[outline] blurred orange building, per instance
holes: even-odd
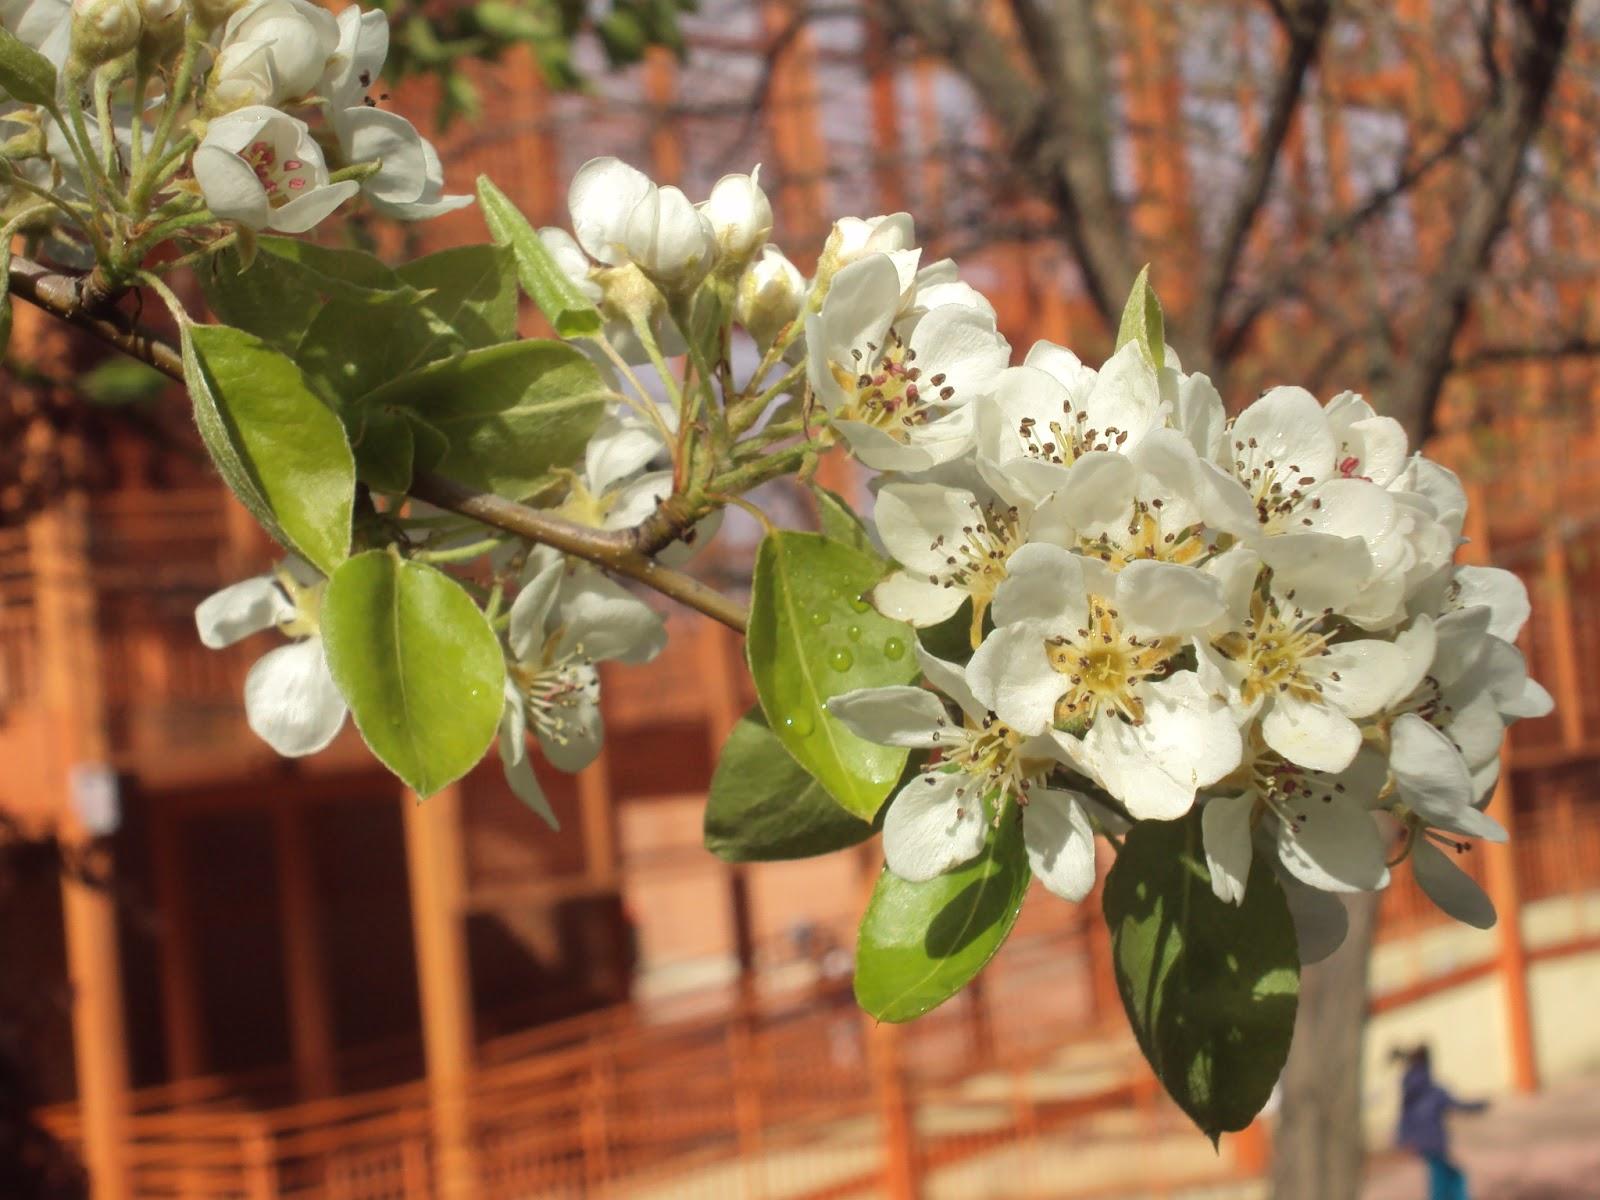
[[[0,538],[0,808],[20,834],[60,839],[68,869],[11,870],[0,916],[0,1011],[20,1014],[47,1126],[83,1152],[95,1197],[487,1198],[585,1194],[780,1195],[915,1195],[927,1173],[962,1171],[996,1153],[1048,1195],[1065,1195],[1045,1137],[1073,1129],[1165,1147],[1162,1186],[1246,1176],[1261,1168],[1259,1138],[1229,1139],[1223,1159],[1193,1155],[1122,1034],[1096,905],[1029,904],[1019,933],[973,992],[905,1032],[869,1031],[789,932],[799,924],[834,930],[845,946],[872,869],[871,854],[729,869],[699,849],[699,809],[719,744],[750,699],[736,640],[718,627],[675,614],[670,648],[654,665],[606,673],[607,752],[578,778],[542,773],[564,827],[552,835],[507,792],[492,763],[421,805],[372,764],[352,730],[312,760],[283,762],[244,729],[240,686],[259,643],[213,653],[197,643],[191,613],[201,597],[271,561],[261,534],[205,471],[125,437],[109,446],[104,485],[73,492]],[[1600,465],[1593,368],[1577,359],[1488,364],[1452,380],[1431,451],[1462,471],[1474,498],[1471,555],[1515,569],[1528,581],[1536,615],[1523,642],[1533,671],[1557,696],[1556,716],[1517,727],[1496,809],[1515,840],[1472,857],[1503,913],[1498,933],[1450,942],[1407,877],[1385,899],[1389,958],[1379,965],[1375,1009],[1403,1011],[1460,988],[1489,988],[1507,1084],[1524,1088],[1561,1063],[1552,1016],[1529,992],[1541,970],[1600,952],[1600,920],[1586,904],[1600,865],[1600,706],[1592,665],[1600,662]],[[776,67],[754,141],[788,245],[819,244],[833,213],[941,204],[937,67],[886,61],[865,32],[838,46],[800,36]],[[629,77],[636,103],[608,125],[589,99],[544,96],[522,59],[485,75],[493,121],[452,134],[446,160],[458,188],[485,170],[540,223],[561,222],[565,178],[595,146],[628,151],[666,181],[715,171],[685,146],[700,132],[662,119],[678,85],[671,61],[656,57]],[[1052,256],[993,242],[962,260],[1015,343],[1104,339]],[[710,54],[746,62],[785,25],[777,8],[757,8],[702,39]],[[65,361],[76,351],[35,314],[19,310],[14,343],[36,361]],[[857,195],[828,166],[837,136],[867,142],[879,170]],[[844,134],[819,117],[819,95],[845,77],[862,104]],[[470,209],[425,231],[431,243],[483,236]],[[1481,398],[1506,393],[1524,401],[1494,419],[1486,455]],[[1571,902],[1571,918],[1523,920],[1525,907]],[[1152,85],[1134,98],[1157,109],[1172,98]],[[430,99],[421,89],[398,100],[423,114]],[[1559,236],[1590,237],[1593,215]],[[1260,336],[1293,338],[1288,319]],[[1188,185],[1157,172],[1150,188]]]

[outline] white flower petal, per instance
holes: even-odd
[[[1361,745],[1362,737],[1356,724],[1329,704],[1303,699],[1288,692],[1281,692],[1273,696],[1262,720],[1261,731],[1268,745],[1285,759],[1308,769],[1330,773],[1341,772],[1350,765]]]
[[[591,666],[572,669],[577,684],[563,701],[560,728],[537,727],[536,731],[541,747],[548,761],[558,769],[568,773],[576,773],[591,764],[602,749],[603,727],[599,703],[599,682],[597,674]]]
[[[1329,795],[1296,798],[1288,802],[1295,810],[1287,820],[1281,813],[1277,821],[1277,846],[1280,859],[1287,869],[1306,884],[1325,891],[1342,892],[1374,890],[1385,885],[1388,879],[1384,843],[1373,817],[1364,806]]]
[[[652,661],[666,645],[667,635],[662,617],[640,598],[596,570],[582,569],[568,579],[561,590],[560,607],[563,630],[562,645],[591,662],[614,660],[635,664]]]
[[[628,218],[635,208],[654,188],[654,184],[641,172],[613,157],[589,159],[575,174],[569,187],[568,202],[577,241],[592,258],[612,266],[628,262],[626,231]]]
[[[253,634],[270,628],[294,615],[297,610],[273,576],[266,575],[245,580],[227,587],[209,596],[196,609],[195,616],[201,643],[211,649],[223,648]]]
[[[196,149],[190,162],[193,174],[209,208],[217,217],[257,230],[266,228],[272,210],[265,189],[253,169],[235,154],[216,145],[207,144]]]
[[[513,793],[555,830],[559,830],[560,824],[538,780],[526,751],[524,724],[522,720],[520,698],[513,695],[503,716],[498,743],[506,780]]]
[[[311,638],[273,649],[255,663],[247,675],[244,687],[244,700],[249,727],[280,754],[291,758],[317,753],[333,741],[343,724],[348,709],[328,670],[320,638]]]
[[[967,680],[966,668],[937,658],[928,652],[918,643],[914,648],[916,657],[925,678],[939,691],[954,701],[966,715],[979,722],[988,710],[974,696]]]
[[[1462,608],[1481,606],[1490,608],[1492,615],[1488,633],[1514,644],[1531,612],[1526,586],[1516,574],[1500,568],[1463,565],[1456,568],[1451,582],[1457,605]]]
[[[943,705],[935,694],[923,688],[911,686],[860,689],[831,698],[826,703],[827,710],[858,736],[881,745],[916,748],[933,748],[938,746],[942,736],[948,736],[950,723]]]
[[[1420,836],[1413,846],[1411,858],[1415,879],[1426,895],[1446,914],[1473,927],[1487,930],[1496,924],[1497,916],[1492,902],[1479,885],[1445,854]]]
[[[1084,561],[1082,557],[1055,545],[1035,542],[1021,547],[1008,560],[1007,577],[996,590],[991,611],[997,627],[1023,621],[1042,623],[1049,630],[1079,627],[1082,623],[1088,604],[1083,575]]]
[[[1226,611],[1222,587],[1216,579],[1196,568],[1154,560],[1142,559],[1128,563],[1116,576],[1115,602],[1121,623],[1138,635],[1185,636],[1205,631],[1223,617]]]
[[[1401,800],[1431,826],[1473,837],[1502,842],[1507,836],[1497,823],[1471,806],[1476,795],[1468,766],[1459,750],[1445,735],[1414,712],[1398,716],[1391,726],[1390,766]]]
[[[905,621],[919,628],[938,624],[953,615],[967,598],[967,593],[958,587],[929,582],[927,578],[913,575],[904,571],[897,571],[886,577],[872,591],[872,602],[879,612],[893,619]]]
[[[1202,841],[1213,891],[1220,900],[1238,905],[1243,901],[1253,855],[1251,817],[1254,806],[1254,794],[1220,795],[1209,798],[1202,809]]]
[[[1083,900],[1093,888],[1096,878],[1096,860],[1093,828],[1079,802],[1079,794],[1072,791],[1036,787],[1029,794],[1028,805],[1021,811],[1026,852],[1033,873],[1048,891],[1073,903]]]
[[[1306,886],[1290,876],[1280,875],[1280,881],[1295,929],[1298,953],[1302,965],[1309,965],[1326,959],[1340,947],[1348,931],[1348,912],[1338,896]]]
[[[1028,736],[1044,733],[1053,723],[1056,703],[1069,688],[1069,678],[1053,668],[1046,651],[1046,629],[1030,621],[999,626],[986,637],[967,666],[967,679],[977,700],[1015,730]]]
[[[1306,664],[1306,670],[1321,686],[1322,698],[1350,718],[1362,718],[1380,711],[1399,686],[1410,676],[1410,665],[1406,652],[1392,643],[1369,638],[1329,646],[1326,653]]]
[[[892,801],[884,817],[882,844],[888,869],[902,879],[916,883],[930,880],[975,858],[983,849],[989,832],[984,803],[973,781],[961,771],[921,774],[909,782]]]
[[[561,557],[554,557],[538,570],[518,594],[512,605],[509,616],[508,642],[514,656],[521,663],[535,662],[540,655],[546,634],[547,620],[565,572],[565,566]]]
[[[1245,409],[1235,421],[1229,436],[1231,446],[1243,442],[1260,461],[1270,459],[1281,467],[1292,464],[1302,475],[1322,479],[1334,470],[1335,442],[1323,409],[1311,393],[1300,387],[1274,387]]]
[[[947,560],[963,542],[963,528],[983,524],[982,511],[971,491],[927,483],[889,483],[879,490],[872,516],[885,547],[894,558],[910,571],[923,575],[946,572]]]

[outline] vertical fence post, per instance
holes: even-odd
[[[608,1194],[611,1171],[609,1144],[610,1133],[607,1108],[612,1094],[610,1063],[604,1042],[590,1042],[590,1060],[583,1090],[580,1131],[583,1160],[584,1193],[586,1197],[602,1197]]]
[[[756,1057],[759,1047],[748,1019],[734,1019],[727,1028],[727,1043],[733,1087],[733,1106],[746,1200],[762,1200],[766,1193],[766,1168],[764,1156],[762,1097],[762,1077]]]
[[[279,1194],[275,1158],[271,1133],[265,1126],[258,1125],[245,1134],[243,1153],[246,1176],[246,1193],[250,1200],[276,1200]]]
[[[888,1200],[921,1200],[921,1165],[915,1125],[913,1101],[908,1090],[901,1055],[901,1027],[888,1023],[872,1023],[869,1018],[862,1017],[869,1022],[868,1036],[875,1095],[880,1120],[883,1156],[883,1196]]]

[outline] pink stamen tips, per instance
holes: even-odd
[[[1339,461],[1338,468],[1343,478],[1364,478],[1354,474],[1360,468],[1360,460],[1354,456],[1349,456]]]
[[[292,159],[288,159],[282,164],[285,171],[295,171],[300,169],[304,165],[300,160]]]
[[[306,180],[298,177],[288,180],[288,187],[292,190],[296,190],[303,189],[306,185]]]

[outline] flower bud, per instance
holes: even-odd
[[[71,58],[84,67],[98,67],[127,53],[136,47],[143,26],[137,0],[73,0],[71,9],[70,46]]]
[[[894,261],[901,278],[903,294],[911,287],[921,252],[915,245],[914,223],[909,214],[897,213],[864,219],[848,217],[836,221],[826,241],[817,266],[815,303],[823,297],[838,271],[871,254],[884,252]]]
[[[201,28],[208,30],[216,28],[224,23],[246,4],[250,0],[192,0],[193,15],[195,20]]]
[[[148,61],[160,61],[177,47],[187,20],[188,9],[183,0],[140,0],[140,9],[143,21],[143,30],[140,42],[141,55]]]
[[[701,213],[709,220],[723,260],[743,265],[759,250],[770,234],[773,226],[773,211],[768,198],[758,184],[760,169],[758,165],[750,174],[732,174],[724,176],[713,188],[707,201],[699,206]]]
[[[278,108],[307,96],[317,88],[340,41],[338,21],[329,13],[306,0],[252,0],[230,17],[223,32],[222,43],[207,84],[206,109],[216,115],[254,104]]]
[[[761,256],[746,269],[738,284],[734,304],[734,320],[747,330],[760,348],[765,349],[773,343],[785,327],[799,315],[807,285],[800,272],[778,247],[768,244],[763,250]]]

